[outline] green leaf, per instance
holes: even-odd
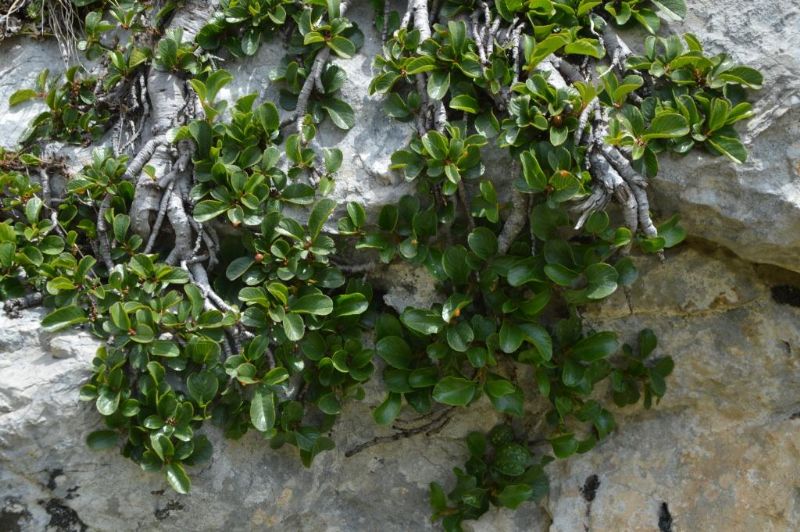
[[[124,242],[130,223],[130,216],[123,214],[118,214],[114,217],[113,224],[113,230],[115,239],[119,242]]]
[[[166,467],[166,477],[170,485],[177,493],[184,494],[188,494],[191,489],[191,482],[181,463],[177,462],[169,462]]]
[[[643,359],[649,356],[657,347],[657,338],[654,332],[650,329],[643,329],[639,335],[639,356]]]
[[[723,127],[726,123],[731,108],[730,104],[727,100],[720,98],[714,98],[711,102],[710,110],[708,118],[708,126],[707,128],[709,133],[717,130]]]
[[[687,9],[685,0],[651,0],[653,4],[657,7],[658,14],[664,18],[675,21],[679,21],[686,17]]]
[[[333,313],[333,302],[331,298],[323,294],[308,294],[297,299],[290,303],[289,309],[292,313],[299,314],[308,314],[324,316]]]
[[[348,202],[346,209],[351,220],[353,224],[356,228],[360,228],[364,226],[366,222],[366,212],[364,208],[361,204],[354,202]]]
[[[250,419],[252,424],[255,429],[261,432],[266,432],[272,429],[275,423],[275,400],[274,393],[265,389],[258,389],[254,394],[250,404]]]
[[[187,390],[190,396],[200,405],[206,405],[216,396],[218,389],[218,379],[209,371],[204,370],[197,373],[191,374],[187,380]]]
[[[351,106],[344,101],[334,98],[330,98],[322,101],[322,106],[327,112],[334,124],[341,129],[348,130],[352,128],[355,124],[355,115]]]
[[[422,137],[421,141],[426,151],[435,159],[439,161],[444,160],[448,155],[449,149],[449,145],[446,137],[437,131],[431,130]]]
[[[245,55],[250,56],[254,55],[257,51],[259,46],[261,32],[255,30],[251,28],[244,32],[241,42],[241,48]]]
[[[285,381],[289,378],[289,374],[287,369],[282,367],[275,367],[268,372],[262,379],[263,383],[269,385],[277,385]]]
[[[166,340],[155,340],[150,347],[150,352],[155,356],[159,356],[169,358],[175,358],[180,356],[180,350],[177,344],[174,342]]]
[[[120,399],[120,393],[112,391],[109,387],[104,386],[100,388],[98,397],[96,401],[96,407],[100,415],[109,416],[115,413],[119,405]]]
[[[53,295],[56,295],[63,291],[67,291],[74,290],[76,287],[74,283],[70,280],[65,277],[56,277],[46,282],[46,288],[48,292]]]
[[[655,139],[672,138],[679,137],[688,134],[690,130],[689,125],[686,119],[683,115],[673,112],[664,112],[657,115],[653,120],[648,128],[641,137],[646,140]]]
[[[460,377],[449,376],[438,382],[434,388],[433,393],[433,399],[440,403],[452,406],[466,406],[474,397],[477,391],[478,387],[477,383]]]
[[[329,198],[324,198],[315,204],[309,216],[308,225],[308,232],[312,240],[315,240],[320,233],[325,223],[329,218],[336,206],[336,202]]]
[[[518,389],[508,380],[500,378],[493,378],[495,379],[488,380],[484,386],[485,393],[491,397],[501,397],[512,394]]]
[[[110,430],[99,430],[90,433],[86,438],[86,442],[89,448],[93,450],[103,450],[118,446],[119,440],[119,435],[116,431]]]
[[[339,170],[343,161],[343,154],[341,150],[337,148],[323,148],[323,159],[326,171],[332,174]]]
[[[380,425],[388,425],[392,423],[399,413],[401,408],[401,394],[393,393],[389,393],[387,397],[373,412],[373,417],[376,423]]]
[[[434,386],[436,383],[438,375],[438,370],[434,367],[429,367],[419,368],[411,372],[408,377],[408,384],[413,388],[426,388]]]
[[[56,331],[74,325],[89,321],[82,309],[74,305],[60,308],[52,312],[43,318],[41,324],[45,331],[50,332]]]
[[[477,114],[480,109],[478,102],[475,98],[467,94],[461,94],[451,99],[449,107],[456,110],[460,110],[472,114]]]
[[[279,113],[275,105],[271,102],[264,102],[255,109],[253,113],[255,118],[256,118],[266,133],[270,133],[279,129],[280,121]]]
[[[731,137],[714,133],[706,142],[717,152],[727,157],[736,163],[741,164],[747,161],[748,154],[746,148],[738,138]]]
[[[613,416],[609,411],[603,410],[594,418],[593,423],[600,439],[604,438],[613,431],[615,424]]]
[[[448,70],[436,70],[429,74],[427,88],[428,96],[433,100],[441,100],[446,94],[450,85],[450,74]]]
[[[424,335],[428,335],[437,334],[444,325],[443,321],[440,314],[434,311],[426,309],[418,309],[407,307],[403,312],[400,318],[402,323],[409,329]]]
[[[536,260],[532,257],[517,260],[508,271],[507,279],[509,284],[513,287],[518,287],[530,282],[539,282],[544,280],[541,276]]]
[[[155,337],[155,334],[153,330],[150,326],[143,323],[138,323],[135,328],[135,334],[131,338],[134,342],[141,343],[149,343],[153,341]]]
[[[524,502],[533,499],[534,493],[533,488],[526,484],[515,484],[511,485],[506,485],[497,496],[497,501],[499,505],[512,509],[515,509]]]
[[[585,271],[588,283],[586,296],[590,299],[602,299],[610,295],[615,292],[618,286],[618,273],[616,269],[610,265],[605,263],[596,263],[588,267]]]
[[[338,56],[346,59],[352,57],[356,52],[356,47],[354,43],[348,39],[338,34],[326,43]]]
[[[356,292],[357,293],[344,294],[335,297],[333,317],[341,317],[359,315],[365,312],[369,306],[369,303],[363,294]]]
[[[131,323],[129,318],[123,307],[122,303],[118,302],[113,304],[109,308],[109,315],[114,326],[126,332],[131,328]]]
[[[298,341],[303,338],[305,331],[305,326],[302,317],[296,314],[288,313],[283,317],[283,328],[288,340],[293,341]]]
[[[556,457],[562,459],[568,458],[578,450],[579,443],[575,438],[573,434],[565,434],[551,439],[550,442]]]
[[[564,47],[564,52],[567,54],[573,54],[590,56],[599,59],[605,56],[605,51],[600,43],[597,39],[585,38],[580,38],[568,44]]]
[[[28,222],[32,225],[38,222],[40,212],[43,206],[43,201],[37,196],[33,196],[26,202],[25,211],[26,218]]]
[[[497,242],[497,238],[494,232],[487,228],[483,227],[478,227],[468,235],[468,243],[471,250],[479,257],[484,260],[488,260],[494,257],[497,253],[498,249]]]
[[[256,261],[250,256],[244,256],[236,259],[229,264],[226,270],[226,277],[230,280],[234,280],[242,276]]]
[[[198,203],[194,208],[193,215],[196,221],[201,222],[206,222],[227,211],[229,207],[229,204],[216,200],[205,200]]]
[[[405,69],[408,76],[431,71],[436,69],[436,61],[433,57],[427,56],[417,56],[409,59]]]
[[[524,332],[516,325],[508,320],[504,320],[501,326],[499,334],[500,347],[503,352],[509,354],[516,352],[525,340]]]
[[[760,89],[763,85],[763,75],[758,71],[752,68],[744,66],[736,66],[719,74],[719,78],[731,82],[737,83],[753,89]]]
[[[461,312],[459,312],[473,301],[471,297],[461,294],[453,294],[447,299],[442,308],[442,318],[445,322],[449,322],[454,318],[460,316]]]
[[[431,482],[429,486],[430,488],[430,501],[431,509],[435,514],[447,508],[447,500],[446,495],[442,487],[437,482]]]
[[[522,323],[517,326],[524,335],[525,340],[533,344],[536,349],[539,353],[543,360],[548,361],[552,359],[553,350],[552,345],[552,340],[546,329],[540,325],[533,323]]]
[[[446,275],[452,280],[455,285],[462,285],[468,282],[471,271],[467,259],[467,252],[465,248],[460,245],[448,247],[442,256],[442,266]]]
[[[586,362],[592,362],[606,358],[616,352],[619,348],[619,344],[616,333],[611,332],[600,332],[582,339],[572,347],[572,354],[579,360]]]
[[[392,367],[400,369],[411,369],[413,358],[411,349],[408,345],[405,340],[397,336],[387,336],[378,341],[375,346],[376,352],[386,363]]]
[[[554,146],[559,146],[563,144],[569,137],[569,131],[567,127],[551,127],[549,131],[550,143]]]
[[[548,184],[548,180],[541,168],[534,151],[527,151],[522,153],[521,158],[524,180],[531,192],[541,192],[545,190]]]
[[[468,323],[462,321],[454,325],[448,327],[446,331],[446,339],[451,349],[458,352],[466,352],[474,339],[474,332],[472,328]]]
[[[23,89],[15,92],[10,96],[9,101],[9,106],[13,107],[22,103],[29,100],[37,97],[37,92],[32,89]]]
[[[679,244],[685,240],[687,233],[685,229],[679,225],[679,215],[675,215],[658,227],[658,236],[664,239],[664,248],[671,248]]]
[[[341,411],[341,404],[334,392],[330,392],[321,396],[317,401],[317,405],[320,410],[326,414],[333,415],[338,415]]]

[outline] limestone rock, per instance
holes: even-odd
[[[656,530],[660,520],[671,520],[675,530],[796,530],[800,525],[800,499],[796,496],[800,474],[800,355],[800,308],[775,303],[769,285],[757,277],[753,267],[722,253],[707,255],[686,249],[660,265],[649,260],[641,265],[645,282],[635,285],[632,295],[633,316],[620,294],[590,313],[588,320],[599,328],[617,329],[632,343],[639,329],[650,326],[660,339],[657,353],[672,355],[676,369],[668,381],[668,392],[659,405],[649,412],[636,408],[615,411],[619,430],[595,450],[556,465],[551,471],[555,485],[548,506],[554,518],[550,531],[577,531],[587,524],[590,530]],[[591,503],[583,496],[581,489],[592,474],[601,482]]]
[[[337,147],[343,151],[343,163],[336,179],[336,189],[331,197],[341,204],[351,201],[361,202],[374,211],[384,204],[395,203],[402,195],[413,193],[414,187],[388,169],[392,152],[406,146],[413,133],[412,126],[390,119],[385,113],[379,96],[369,96],[368,87],[372,77],[372,59],[383,51],[380,35],[374,28],[374,10],[369,2],[358,2],[347,11],[348,18],[356,24],[365,36],[363,47],[350,59],[335,58],[333,62],[347,72],[347,79],[341,91],[341,98],[350,104],[357,118],[355,126],[347,131],[337,128],[328,119],[321,125],[318,134],[319,146]],[[268,45],[263,46],[255,56],[238,63],[226,66],[234,76],[234,81],[219,95],[232,101],[242,96],[255,93],[278,102],[278,88],[270,82],[270,73],[276,69],[286,52],[276,36]]]
[[[89,373],[97,343],[85,341],[83,332],[71,331],[54,337],[40,332],[41,311],[25,311],[20,319],[0,318],[0,523],[3,530],[80,530],[86,525],[90,530],[220,530],[275,529],[317,531],[338,530],[383,530],[396,531],[433,529],[429,521],[427,491],[428,482],[449,479],[451,467],[463,461],[465,450],[460,440],[468,430],[491,428],[497,418],[488,404],[461,414],[444,432],[426,442],[424,436],[370,449],[349,459],[343,456],[346,450],[373,437],[378,429],[369,422],[369,408],[380,400],[376,386],[366,404],[351,404],[332,434],[338,445],[337,450],[321,455],[309,469],[303,469],[295,452],[287,448],[275,451],[253,432],[240,441],[227,441],[210,425],[206,430],[216,450],[210,464],[192,471],[194,486],[190,496],[175,495],[160,475],[146,473],[114,451],[93,452],[83,443],[87,433],[100,427],[93,405],[79,403],[77,390]],[[521,528],[539,513],[533,505],[513,516],[513,528]],[[71,357],[53,356],[52,345],[71,346]]]
[[[800,270],[800,124],[800,3],[732,0],[723,7],[713,0],[697,0],[690,4],[687,19],[671,28],[677,32],[690,32],[699,36],[709,52],[728,54],[737,61],[757,68],[765,74],[764,88],[756,93],[755,118],[742,129],[750,152],[750,159],[744,165],[737,165],[724,159],[696,151],[683,158],[671,158],[663,161],[661,171],[653,183],[654,202],[665,216],[678,211],[689,233],[725,246],[747,260],[777,265],[795,271]]]
[[[33,88],[36,78],[43,69],[50,69],[51,75],[55,75],[62,71],[64,67],[58,45],[54,40],[36,41],[19,37],[16,37],[0,41],[0,110],[0,148],[14,148],[34,117],[46,109],[45,104],[37,101],[32,101],[10,108],[8,99],[16,91],[25,88]]]
[[[514,512],[493,509],[477,522],[467,524],[467,530],[581,530],[586,523],[590,530],[652,530],[669,517],[677,530],[790,530],[800,528],[800,502],[796,496],[800,470],[800,308],[774,302],[773,293],[787,281],[762,280],[760,270],[727,254],[683,247],[661,264],[651,257],[637,260],[647,282],[637,284],[632,291],[632,315],[621,293],[584,317],[593,327],[616,329],[630,342],[641,327],[653,327],[659,338],[659,353],[674,356],[676,367],[663,402],[649,412],[634,407],[616,412],[619,429],[592,452],[548,466],[553,490],[543,510],[531,503]],[[427,486],[430,481],[452,482],[451,468],[464,462],[466,452],[461,439],[470,430],[490,428],[498,419],[486,403],[459,413],[441,433],[375,446],[349,459],[343,452],[381,431],[364,420],[380,398],[377,387],[371,389],[365,402],[349,405],[332,433],[338,449],[320,456],[310,469],[303,469],[292,449],[272,450],[253,433],[238,442],[223,440],[213,426],[205,429],[215,447],[213,462],[193,472],[194,489],[190,497],[172,494],[160,476],[143,472],[113,451],[94,453],[84,445],[84,437],[99,424],[92,406],[78,402],[78,387],[88,374],[95,347],[79,330],[52,337],[39,331],[40,311],[26,311],[21,319],[0,318],[0,521],[6,529],[41,530],[62,520],[79,531],[81,523],[93,530],[201,530],[269,528],[299,530],[428,530]],[[582,489],[592,474],[600,481],[590,507]],[[53,346],[70,346],[69,357],[54,356]]]
[[[765,73],[765,88],[757,93],[756,118],[743,129],[751,151],[750,161],[738,166],[722,158],[697,151],[685,157],[664,157],[660,174],[652,182],[654,205],[663,219],[679,212],[691,235],[723,245],[745,259],[800,271],[800,144],[795,140],[800,133],[800,46],[800,6],[795,2],[732,0],[722,10],[714,0],[697,0],[690,5],[687,20],[672,24],[670,29],[678,33],[690,32],[699,36],[710,52],[726,52],[736,60],[758,68]],[[367,94],[371,74],[371,58],[381,51],[380,37],[373,26],[373,9],[367,1],[352,7],[348,15],[366,35],[363,48],[353,59],[335,61],[347,71],[348,79],[341,93],[359,117],[354,128],[344,132],[325,122],[319,131],[320,145],[340,147],[345,157],[332,198],[339,202],[358,201],[365,204],[371,212],[413,191],[414,186],[389,170],[390,154],[406,145],[413,132],[410,126],[385,117],[380,99]],[[7,59],[0,71],[0,147],[13,147],[29,122],[42,109],[42,104],[30,103],[8,110],[8,97],[18,88],[29,87],[43,67],[58,73],[63,63],[56,43],[12,38],[0,43],[0,55]],[[251,92],[275,99],[278,91],[269,81],[269,73],[277,67],[285,52],[277,37],[250,59],[224,64],[236,80],[219,95],[231,101]],[[486,149],[484,155],[488,178],[507,182],[509,164],[502,151]],[[67,149],[62,151],[73,159],[69,169],[76,170],[89,159],[90,149]],[[641,35],[630,38],[633,45],[641,40]]]
[[[529,503],[515,512],[493,509],[467,530],[656,530],[727,530],[800,530],[800,310],[781,294],[781,284],[800,285],[796,276],[777,282],[766,271],[723,252],[682,246],[661,265],[651,258],[638,260],[644,279],[631,291],[632,313],[621,293],[584,316],[592,325],[619,330],[629,342],[640,328],[651,327],[659,336],[659,352],[674,356],[676,367],[663,402],[651,411],[629,408],[617,412],[618,430],[592,452],[549,466],[553,491],[541,508]],[[498,417],[485,403],[458,414],[442,432],[371,448],[349,459],[344,451],[382,432],[368,422],[369,408],[381,400],[377,384],[363,403],[348,405],[332,435],[338,449],[320,456],[310,469],[303,469],[292,449],[272,450],[253,433],[238,441],[225,441],[211,425],[205,429],[215,446],[214,461],[193,473],[193,495],[174,495],[160,476],[146,473],[114,451],[94,453],[85,446],[84,437],[100,423],[92,405],[78,402],[78,387],[88,375],[96,345],[86,332],[75,331],[55,336],[41,333],[39,311],[26,311],[20,319],[0,318],[0,530],[228,530],[267,529],[304,530],[430,530],[426,488],[431,481],[452,483],[451,467],[462,465],[466,452],[461,439],[470,430],[491,428]],[[658,212],[665,217],[679,211],[692,236],[723,245],[744,259],[800,271],[800,70],[800,6],[795,2],[729,0],[723,9],[715,0],[694,0],[687,20],[671,29],[696,33],[712,52],[723,51],[766,72],[765,89],[759,93],[759,117],[746,132],[751,141],[751,160],[740,167],[704,153],[663,160],[661,175],[651,184]],[[338,146],[345,153],[334,200],[364,202],[372,211],[414,189],[387,170],[391,153],[407,143],[412,129],[385,117],[379,99],[367,96],[372,59],[380,48],[368,2],[361,2],[349,13],[366,35],[361,55],[337,62],[349,72],[343,95],[357,113],[357,125],[346,133],[326,124],[320,130],[321,144]],[[9,111],[7,98],[18,88],[28,87],[42,68],[58,71],[62,64],[57,44],[13,38],[0,43],[0,146],[11,147],[41,107],[32,102]],[[277,43],[263,47],[253,59],[225,65],[237,79],[222,95],[230,100],[252,92],[271,97],[276,93],[267,78],[284,53]],[[427,279],[408,269],[389,269],[383,278],[386,302],[396,308],[433,301],[437,295]],[[507,164],[489,152],[486,175],[499,180],[506,176]],[[73,151],[73,167],[80,166],[88,151]]]

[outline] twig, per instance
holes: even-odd
[[[463,180],[458,182],[458,191],[459,199],[463,207],[468,222],[469,228],[471,231],[475,229],[476,225],[470,209],[470,201],[469,194],[467,190]]]
[[[3,306],[5,312],[9,317],[16,318],[20,316],[19,311],[40,305],[43,300],[43,294],[37,291],[25,295],[21,297],[7,300]]]
[[[429,436],[439,431],[450,421],[452,414],[452,408],[448,408],[440,415],[429,422],[418,427],[406,429],[400,429],[392,435],[376,437],[353,447],[345,453],[345,457],[351,457],[373,446],[394,441],[407,438],[424,432]]]
[[[167,142],[166,135],[160,135],[150,139],[149,141],[144,144],[137,155],[130,162],[122,178],[126,180],[133,180],[141,171],[153,156],[157,148]]]
[[[296,126],[297,132],[302,134],[302,129],[310,96],[315,85],[321,86],[321,79],[322,69],[328,61],[332,49],[326,46],[317,53],[308,76],[305,81],[298,96],[296,107]],[[344,16],[350,0],[342,0],[339,7],[340,16]]]
[[[99,253],[106,267],[109,272],[113,269],[114,265],[110,253],[110,243],[107,231],[106,213],[110,206],[112,198],[111,192],[106,192],[101,202],[99,207],[96,226],[99,242]]]
[[[511,212],[505,222],[501,232],[498,238],[498,253],[503,256],[508,252],[512,244],[521,231],[525,224],[528,207],[528,200],[527,196],[512,186],[511,208]],[[513,164],[512,175],[516,175],[518,166],[515,160]]]
[[[151,230],[151,232],[146,246],[143,253],[147,254],[151,252],[156,240],[156,238],[160,231],[166,212],[168,204],[171,198],[173,189],[175,183],[172,179],[163,195],[156,220]]]

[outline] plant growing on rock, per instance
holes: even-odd
[[[80,397],[95,404],[107,427],[87,436],[92,448],[116,447],[146,470],[161,471],[174,489],[185,494],[191,485],[186,468],[209,458],[212,446],[200,430],[208,419],[235,439],[254,429],[276,446],[294,445],[306,465],[334,444],[328,433],[347,401],[365,398],[364,384],[380,371],[386,393],[372,417],[396,431],[349,449],[348,456],[382,442],[440,430],[457,411],[485,398],[506,420],[487,435],[472,433],[466,438],[470,457],[449,494],[437,482],[430,485],[433,514],[450,531],[495,505],[513,508],[547,494],[546,463],[588,451],[615,429],[613,412],[598,389],[603,382],[617,407],[643,402],[648,409],[664,395],[673,359],[653,356],[656,336],[644,329],[636,349],[622,344],[614,332],[594,330],[582,317],[581,308],[631,286],[639,276],[630,255],[635,250],[661,255],[686,237],[675,217],[655,224],[645,190],[663,152],[683,154],[698,146],[741,163],[747,154],[733,125],[753,115],[746,90],[761,87],[761,74],[722,55],[707,56],[694,35],[657,37],[661,20],[685,15],[683,0],[515,0],[434,2],[411,0],[403,14],[376,0],[376,27],[385,41],[368,91],[382,96],[389,117],[414,124],[411,141],[391,156],[390,169],[416,184],[418,193],[372,212],[355,201],[340,205],[333,199],[344,152],[320,144],[318,130],[324,120],[345,131],[358,119],[342,94],[347,70],[331,60],[357,55],[365,35],[346,17],[349,1],[228,0],[215,9],[207,2],[188,0],[183,3],[89,2],[79,49],[100,62],[90,74],[69,69],[65,83],[20,90],[11,104],[43,97],[50,108],[36,119],[20,153],[0,152],[0,292],[9,310],[40,303],[53,308],[42,324],[52,330],[80,324],[104,340]],[[271,78],[281,89],[278,105],[253,94],[229,103],[221,97],[233,76],[218,66],[228,57],[254,56],[267,40],[283,40],[287,55]],[[395,310],[382,304],[370,281],[372,271],[396,260],[428,270],[442,298],[426,306]],[[48,142],[90,143],[102,137],[105,145],[80,172],[70,173],[48,153]],[[627,25],[640,25],[650,33],[639,56],[620,37]],[[410,424],[396,424],[405,404],[418,416]],[[539,397],[546,413],[533,417],[528,407]],[[487,163],[490,153],[506,162],[502,168]],[[56,192],[50,184],[55,177],[67,181]]]

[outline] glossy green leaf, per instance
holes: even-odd
[[[473,381],[458,377],[449,376],[443,379],[436,384],[433,391],[433,397],[437,402],[453,406],[466,406],[474,397],[477,391],[478,385]]]
[[[261,432],[267,432],[274,426],[276,418],[275,403],[275,398],[274,393],[266,389],[258,389],[254,394],[250,404],[250,419],[252,424],[255,429]]]
[[[91,432],[86,439],[87,446],[93,450],[102,450],[116,447],[119,443],[119,435],[116,431],[110,430],[99,430]]]
[[[191,482],[181,463],[177,462],[169,462],[166,467],[166,477],[170,485],[177,493],[184,494],[188,494],[191,489]]]
[[[410,369],[413,362],[413,358],[411,349],[405,340],[397,336],[387,336],[379,340],[375,345],[376,352],[386,363],[392,367],[400,369]]]
[[[591,362],[606,358],[616,352],[619,348],[619,344],[616,333],[611,332],[603,332],[594,334],[582,339],[572,347],[571,352],[579,361]]]
[[[389,425],[395,420],[401,409],[401,394],[389,393],[387,397],[373,412],[373,418],[378,425]]]

